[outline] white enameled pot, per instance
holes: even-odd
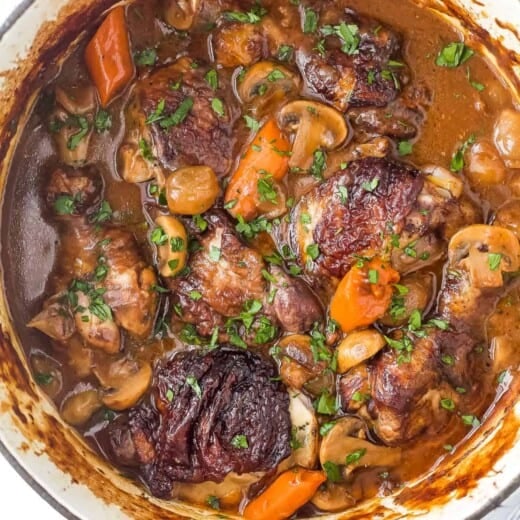
[[[175,502],[164,502],[147,496],[138,485],[126,479],[94,454],[71,429],[64,424],[50,402],[31,381],[16,332],[13,328],[4,290],[0,288],[0,449],[23,476],[66,517],[92,520],[206,518],[223,518],[213,513]],[[501,405],[487,415],[480,434],[447,463],[438,466],[430,475],[405,487],[394,496],[368,502],[344,514],[325,516],[320,519],[412,518],[418,516],[428,519],[467,519],[481,517],[520,485],[520,409],[518,388],[503,398]],[[115,2],[111,0],[18,0],[11,15],[0,29],[0,191],[3,195],[10,159],[20,126],[34,99],[32,95],[44,62],[52,57],[54,46],[64,39],[72,43],[90,21],[96,20]],[[424,9],[434,8],[460,26],[461,31],[471,38],[470,29],[480,37],[490,34],[503,57],[508,56],[511,67],[499,70],[505,81],[516,87],[520,84],[520,40],[515,28],[520,28],[520,2],[516,0],[414,0]],[[1,265],[3,277],[9,276],[10,265]],[[5,217],[0,225],[6,225]]]

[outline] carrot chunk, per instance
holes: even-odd
[[[88,45],[85,52],[85,59],[88,71],[97,89],[102,106],[106,107],[113,99],[130,81],[134,74],[134,66],[130,48],[130,44],[125,15],[124,7],[120,6],[113,9],[105,19]]]

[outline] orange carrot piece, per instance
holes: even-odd
[[[106,107],[115,96],[127,85],[134,75],[134,66],[130,48],[130,44],[125,15],[124,7],[120,6],[113,9],[107,16],[88,45],[85,52],[85,59],[88,71],[96,86],[102,106]]]
[[[330,315],[341,327],[344,332],[349,332],[357,328],[370,325],[384,315],[391,302],[393,291],[392,285],[400,281],[399,273],[379,258],[375,258],[361,267],[355,265],[345,276],[340,283],[331,301],[330,310]]]
[[[247,221],[257,217],[260,200],[258,190],[258,182],[263,172],[267,172],[274,181],[280,181],[286,175],[288,167],[288,153],[291,147],[289,141],[283,136],[274,119],[269,119],[259,131],[253,141],[248,147],[227,187],[225,195],[225,203],[235,202],[235,205],[228,211],[236,218],[239,214]]]
[[[244,511],[244,517],[249,520],[283,520],[289,517],[312,498],[321,484],[326,480],[325,474],[320,471],[312,471],[297,467],[281,474],[264,492],[249,503]]]

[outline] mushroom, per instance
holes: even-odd
[[[125,410],[136,404],[149,387],[152,377],[152,370],[149,363],[140,363],[123,357],[107,366],[99,366],[94,369],[94,373],[102,385],[105,389],[102,399],[102,401],[108,408],[119,411]]]
[[[356,504],[356,500],[349,492],[345,484],[335,483],[329,481],[320,487],[311,500],[312,504],[322,511],[333,512],[342,511]]]
[[[280,128],[295,135],[293,143],[292,154],[289,160],[289,167],[301,170],[308,170],[312,164],[316,150],[332,150],[338,147],[346,140],[348,133],[347,125],[342,114],[333,108],[318,102],[302,100],[297,100],[287,104],[281,109],[278,119]]]
[[[492,338],[490,346],[490,357],[492,361],[494,373],[498,373],[510,367],[514,364],[516,349],[515,341],[512,341],[511,338],[506,335],[502,335]]]
[[[108,354],[114,354],[120,351],[121,340],[119,328],[113,320],[111,316],[106,316],[106,320],[92,312],[92,305],[88,296],[80,291],[75,294],[77,294],[77,306],[75,314],[75,320],[76,328],[79,333],[88,344],[104,351]]]
[[[340,418],[322,441],[319,454],[321,466],[328,462],[340,465],[347,466],[347,469],[351,471],[358,467],[381,466],[397,466],[401,461],[401,449],[377,445],[365,439],[364,423],[359,419],[352,417]]]
[[[249,487],[263,478],[265,473],[261,472],[238,474],[231,472],[225,478],[222,482],[218,483],[211,481],[206,481],[199,484],[176,482],[173,492],[176,498],[183,500],[190,503],[207,505],[207,501],[210,496],[217,498],[220,506],[224,508],[230,508],[238,506],[244,497]]]
[[[334,379],[331,371],[326,370],[327,364],[323,361],[315,361],[311,347],[311,337],[304,335],[294,334],[285,337],[281,339],[277,346],[280,350],[280,374],[283,382],[288,386],[299,390],[303,388],[316,395],[320,394],[325,390],[331,390],[334,383]]]
[[[102,407],[102,404],[99,398],[98,391],[89,387],[88,389],[84,389],[74,390],[64,401],[61,408],[61,415],[66,422],[74,426],[79,426],[85,423],[91,418],[94,413]]]
[[[496,214],[494,224],[508,229],[514,233],[519,240],[520,238],[520,199],[515,199],[507,202],[499,208]]]
[[[176,29],[182,31],[190,29],[200,4],[200,0],[165,0],[164,5],[164,16],[167,23]]]
[[[353,367],[372,357],[384,347],[386,343],[384,337],[374,329],[367,329],[349,334],[339,345],[337,349],[338,373],[344,373]]]
[[[187,259],[187,248],[188,242],[187,233],[181,221],[175,217],[169,216],[159,216],[155,222],[157,227],[152,231],[152,240],[158,247],[159,271],[162,276],[167,277],[171,277],[177,275],[185,267]]]
[[[423,170],[426,175],[426,179],[435,186],[445,190],[451,194],[455,198],[459,198],[462,194],[464,186],[463,181],[444,168],[439,166],[429,166],[423,169]]]
[[[510,109],[505,109],[499,117],[496,123],[494,131],[494,138],[495,144],[508,168],[520,168],[520,112]]]
[[[66,111],[70,114],[79,115],[85,115],[91,113],[93,113],[96,108],[96,93],[93,86],[73,86],[66,90],[60,87],[56,87],[55,92],[55,96],[56,100],[61,106]]]
[[[448,249],[449,266],[456,269],[461,268],[467,271],[472,285],[477,288],[494,287],[501,287],[503,283],[503,272],[513,272],[519,269],[519,262],[520,248],[518,240],[514,233],[502,227],[477,224],[465,228],[456,233],[450,241]]]
[[[292,426],[292,439],[293,447],[292,464],[307,468],[312,468],[315,466],[318,454],[318,447],[319,443],[318,436],[318,432],[319,428],[312,404],[309,398],[300,392],[292,389],[289,390],[290,402],[289,409]]]
[[[252,105],[257,113],[262,114],[266,107],[270,112],[278,105],[284,102],[291,96],[297,95],[299,91],[301,82],[300,76],[280,64],[268,61],[262,61],[257,63],[248,69],[245,75],[239,82],[237,88],[240,98],[244,104]]]
[[[490,186],[502,183],[506,177],[506,168],[495,147],[489,142],[480,140],[473,144],[469,152],[469,163],[466,169],[466,174],[472,184],[479,186]]]
[[[69,339],[76,331],[75,323],[69,307],[64,301],[66,297],[65,293],[61,293],[50,298],[45,302],[43,310],[32,319],[26,326],[37,329],[45,334],[55,340],[63,342]]]
[[[58,363],[51,358],[43,354],[36,354],[31,356],[30,360],[35,376],[36,381],[49,397],[54,398],[59,394],[62,389],[63,381],[62,375]]]

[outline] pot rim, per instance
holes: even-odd
[[[59,501],[64,497],[61,494],[58,498],[54,496],[41,484],[31,475],[30,470],[26,469],[18,459],[16,455],[16,448],[11,449],[0,435],[0,453],[5,459],[15,470],[18,474],[31,488],[35,492],[67,520],[83,520],[83,518],[73,513],[64,502]],[[491,497],[475,511],[464,519],[467,520],[481,520],[489,513],[499,508],[505,500],[513,494],[518,489],[520,489],[520,471],[517,476],[507,485],[495,495]],[[20,19],[36,2],[36,0],[15,0],[16,4],[9,13],[6,18],[0,25],[0,46],[4,38],[14,27]]]

